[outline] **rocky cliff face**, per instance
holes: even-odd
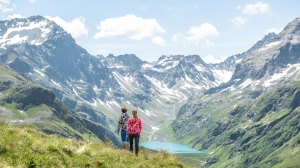
[[[298,63],[299,63],[299,46],[300,42],[299,33],[299,17],[292,22],[288,24],[285,28],[278,36],[278,37],[267,43],[266,43],[260,48],[256,50],[239,64],[237,65],[235,74],[233,75],[232,79],[242,79],[246,76],[248,76],[253,80],[258,80],[268,76],[272,76],[277,73],[280,73],[288,67],[288,65],[292,65]]]

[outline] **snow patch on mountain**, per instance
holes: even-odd
[[[214,77],[219,81],[218,84],[222,83],[226,83],[227,82],[231,79],[233,72],[231,71],[223,70],[219,70],[213,69],[212,72],[214,73]]]
[[[51,78],[51,82],[57,86],[61,87],[61,85],[53,80]]]
[[[95,99],[91,99],[93,100],[93,103],[90,103],[95,107],[97,107],[98,104],[96,100]]]
[[[159,130],[159,127],[153,126],[152,125],[152,130],[157,131]]]
[[[199,72],[203,71],[207,71],[207,68],[206,68],[201,65],[195,65],[195,67]]]
[[[187,97],[185,96],[177,90],[171,89],[173,88],[168,88],[167,85],[160,81],[155,78],[147,76],[145,76],[150,82],[151,80],[153,84],[156,88],[156,90],[158,90],[161,94],[158,96],[165,98],[163,99],[168,100],[174,98],[180,98],[187,99]]]
[[[142,70],[146,70],[152,68],[152,65],[149,63],[142,65]]]
[[[113,111],[115,110],[113,109],[119,108],[119,104],[114,100],[111,100],[104,102],[104,106],[109,108]]]
[[[139,109],[139,111],[140,111],[147,115],[148,116],[156,116],[154,113],[148,110],[143,110]]]
[[[149,64],[144,64],[142,67],[143,70],[150,70],[148,69],[159,72],[163,72],[171,69],[177,66],[179,62],[179,61],[166,62],[168,61],[166,60],[164,61],[160,61],[156,64],[153,66],[154,65],[147,63]]]
[[[121,86],[122,90],[127,92],[129,93],[136,92],[136,88],[131,85],[129,81],[132,79],[128,78],[125,78],[121,76],[118,72],[113,72],[113,74],[115,78]]]
[[[258,52],[266,50],[272,47],[276,46],[282,42],[283,41],[274,41],[276,42],[269,43],[264,46],[258,50]]]
[[[238,59],[234,61],[237,63],[239,63],[244,59]]]
[[[72,90],[75,94],[76,96],[80,98],[79,94],[77,92],[73,87]]]
[[[173,85],[172,89],[185,89],[187,90],[192,88],[195,89],[200,90],[207,89],[207,87],[202,85],[197,85],[194,83],[193,82],[191,78],[185,74],[185,78],[183,79],[178,80],[174,86]],[[206,80],[205,77],[204,80]]]
[[[11,45],[27,43],[33,45],[40,45],[47,40],[47,38],[52,29],[52,26],[50,25],[48,20],[43,20],[39,22],[17,22],[16,27],[12,25],[10,28],[8,28],[6,32],[1,32],[0,39],[0,47],[2,48],[6,48],[6,46]]]
[[[250,79],[248,79],[246,80],[241,84],[240,83],[239,88],[243,89],[247,87],[248,86],[254,82]]]
[[[294,65],[288,64],[286,69],[283,69],[285,70],[279,73],[276,73],[269,78],[268,80],[264,81],[263,86],[265,87],[269,87],[273,85],[277,84],[277,81],[283,79],[285,79],[293,75],[299,76],[300,74],[300,64],[292,64]],[[295,74],[296,73],[298,74]]]
[[[40,76],[45,77],[46,75],[40,71],[36,69],[33,70],[38,73]]]
[[[94,92],[97,93],[99,92],[99,88],[95,85],[93,87]]]

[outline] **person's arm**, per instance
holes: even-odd
[[[141,118],[139,121],[140,131],[142,131],[142,123]]]
[[[117,133],[119,134],[120,129],[121,129],[122,115],[121,115],[118,122],[118,126]]]
[[[126,136],[128,136],[129,131],[131,128],[130,122],[132,121],[130,121],[131,119],[130,117],[127,122],[127,125]]]

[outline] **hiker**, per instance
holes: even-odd
[[[119,135],[121,129],[121,138],[123,150],[124,148],[126,151],[126,143],[130,142],[128,140],[128,138],[126,132],[127,122],[130,117],[129,116],[127,113],[127,109],[126,107],[122,107],[121,110],[122,112],[118,122],[118,127],[117,134]],[[129,147],[129,144],[128,145]]]
[[[129,136],[130,151],[133,152],[133,138],[135,141],[135,155],[138,156],[139,146],[139,142],[140,134],[142,130],[142,124],[141,120],[137,115],[137,110],[132,110],[132,115],[134,115],[130,118],[129,119],[127,123],[127,129],[126,134],[128,138]]]

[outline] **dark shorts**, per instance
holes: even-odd
[[[128,142],[129,140],[126,136],[126,130],[121,130],[121,138],[122,142]]]

